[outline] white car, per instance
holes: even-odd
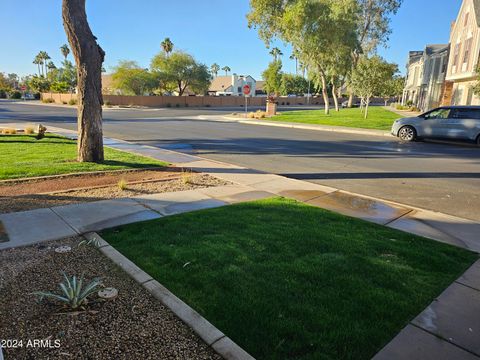
[[[430,138],[473,141],[480,146],[480,106],[448,106],[446,107],[440,107],[418,116],[396,120],[393,125],[391,131],[392,135],[399,137],[402,140],[408,142],[423,138]]]

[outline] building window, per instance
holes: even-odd
[[[464,56],[463,63],[468,63],[470,55],[470,51],[472,43],[472,38],[468,38],[465,43]]]
[[[453,58],[453,62],[452,64],[455,68],[458,64],[459,56],[460,44],[459,42],[455,47],[454,52]]]
[[[464,26],[465,28],[468,24],[469,17],[469,13],[468,11],[465,15],[464,22]]]

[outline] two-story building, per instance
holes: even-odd
[[[407,71],[406,82],[405,87],[403,93],[402,104],[412,103],[413,104],[417,104],[423,75],[423,51],[410,51],[407,63]]]
[[[474,94],[473,88],[477,81],[477,69],[479,61],[480,49],[480,0],[464,0],[456,21],[452,23],[450,39],[451,49],[445,84],[445,92],[443,100],[443,105],[480,105],[480,98]]]
[[[243,96],[243,85],[250,85],[250,96],[255,96],[256,92],[256,80],[252,76],[248,75],[240,75],[234,74],[230,76],[218,76],[213,79],[211,83],[208,91],[210,95],[221,96]]]
[[[412,103],[416,107],[424,111],[437,107],[441,104],[443,93],[443,86],[445,81],[447,66],[449,58],[449,44],[435,44],[431,45],[427,45],[424,51],[410,51],[407,67],[407,79],[402,101],[403,104]]]

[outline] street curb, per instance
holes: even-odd
[[[330,132],[344,133],[364,135],[375,136],[388,137],[392,137],[391,133],[386,131],[376,130],[366,130],[355,128],[350,128],[335,126],[337,127],[332,126],[310,125],[299,125],[290,123],[286,123],[278,122],[278,123],[263,121],[247,120],[235,119],[232,117],[224,117],[225,119],[230,120],[237,120],[235,121],[242,124],[268,126],[288,128],[319,131]]]
[[[230,360],[256,360],[249,354],[193,309],[176,296],[165,287],[154,279],[135,264],[110,245],[97,233],[92,232],[82,235],[89,240],[96,239],[100,242],[98,248],[103,254],[116,264],[153,296],[168,308],[200,337],[204,342],[225,359]]]

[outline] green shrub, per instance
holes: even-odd
[[[11,91],[9,95],[11,99],[21,99],[22,95],[20,91],[14,90],[15,91]]]
[[[77,104],[77,100],[72,98],[72,100],[71,98],[68,102],[69,105],[75,105]]]
[[[56,101],[52,98],[43,98],[42,101],[44,103],[53,103]]]

